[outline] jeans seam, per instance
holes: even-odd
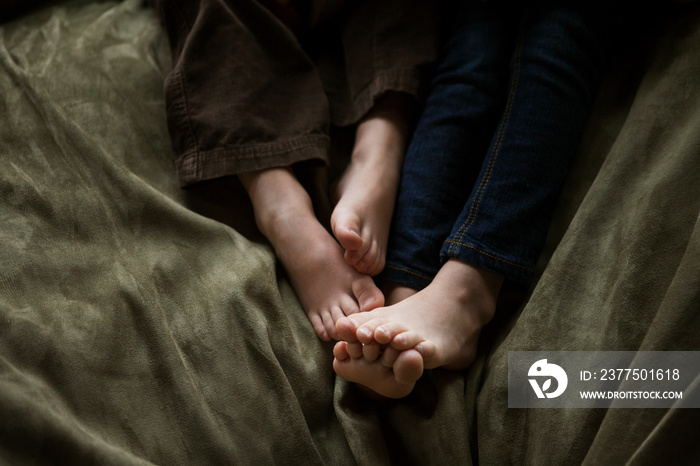
[[[466,233],[476,221],[481,200],[491,178],[509,122],[512,110],[513,102],[519,82],[520,64],[521,55],[524,41],[523,36],[525,31],[521,29],[514,58],[514,74],[511,89],[505,111],[504,120],[500,127],[496,144],[490,155],[487,171],[478,188],[475,199],[470,208],[469,214],[458,230],[459,237],[453,241],[449,241],[451,245],[448,252],[452,254],[456,245],[460,243]]]
[[[461,246],[469,248],[481,254],[491,258],[505,263],[509,265],[524,269],[530,271],[534,270],[532,268],[507,260],[486,252],[472,245],[456,240],[448,240],[445,242],[451,243],[450,250],[447,252],[452,255],[457,254],[457,247]]]

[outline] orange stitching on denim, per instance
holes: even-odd
[[[511,89],[505,111],[504,120],[500,128],[497,141],[489,159],[489,162],[485,176],[478,188],[475,201],[471,205],[468,217],[463,223],[458,230],[459,236],[456,241],[448,241],[452,243],[448,252],[453,253],[454,244],[458,244],[475,221],[478,214],[478,210],[486,188],[491,178],[495,166],[495,162],[498,157],[503,140],[509,121],[511,115],[512,107],[519,80],[521,54],[523,45],[523,37],[524,33],[522,28],[520,34],[514,58],[514,74]]]
[[[418,273],[407,269],[395,266],[389,265],[387,265],[384,267],[393,269],[399,271],[411,274],[424,279],[428,280],[432,280],[432,278]]]
[[[481,254],[486,256],[500,261],[513,266],[528,270],[533,270],[532,268],[515,263],[501,258],[483,251],[472,245],[457,241],[450,240],[445,241],[451,243],[451,249],[453,245],[458,245],[470,248]]]

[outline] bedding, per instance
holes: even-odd
[[[690,5],[653,16],[643,34],[622,39],[604,76],[575,166],[562,196],[539,267],[540,277],[517,312],[502,312],[485,330],[476,362],[467,372],[428,371],[408,398],[386,402],[370,401],[331,371],[332,344],[318,340],[267,243],[256,230],[248,200],[232,178],[179,189],[165,122],[162,82],[170,66],[168,42],[154,14],[140,1],[69,0],[46,4],[0,24],[0,444],[0,464],[476,464],[691,464],[699,459],[697,410],[675,406],[669,409],[511,409],[507,408],[507,353],[519,350],[700,350],[700,54],[700,9]],[[698,378],[688,384],[688,393],[698,393]]]

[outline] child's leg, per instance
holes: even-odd
[[[436,60],[438,49],[437,11],[439,2],[421,0],[408,2],[401,0],[347,2],[347,14],[340,29],[340,42],[331,59],[319,60],[319,71],[327,87],[333,124],[344,126],[359,121],[350,165],[338,184],[334,194],[338,202],[332,217],[333,233],[346,251],[345,259],[360,272],[375,275],[384,268],[387,239],[399,181],[401,167],[409,136],[415,122],[417,99],[422,93],[424,75]],[[342,77],[335,73],[328,74],[327,63],[335,63],[345,70]]]
[[[475,283],[486,281],[467,264],[455,262],[449,265],[428,288],[415,294],[417,290],[424,288],[440,270],[439,251],[466,201],[504,104],[508,78],[508,63],[512,46],[512,17],[502,16],[485,5],[475,4],[461,12],[464,17],[447,43],[446,54],[433,81],[427,103],[406,156],[390,241],[388,265],[382,276],[391,282],[391,303],[397,305],[363,314],[353,321],[342,319],[338,322],[339,337],[346,340],[336,345],[334,367],[337,373],[348,380],[359,382],[386,396],[397,397],[408,394],[424,369],[423,356],[416,350],[397,350],[379,335],[378,341],[374,339],[374,331],[380,322],[392,326],[396,323],[428,331],[423,318],[460,330],[465,339],[459,343],[455,338],[449,349],[441,349],[438,356],[424,355],[434,363],[464,366],[474,356],[471,344],[483,322],[478,323],[461,307],[470,307],[468,300],[474,293],[482,295],[478,304],[472,303],[474,314],[490,315],[488,300]],[[470,295],[465,294],[458,300],[456,290],[467,290],[461,282],[470,283]],[[355,335],[357,327],[368,323],[369,335]],[[436,343],[427,341],[422,350],[435,353]],[[431,327],[430,334],[438,342],[437,327]],[[460,322],[459,314],[467,316]]]
[[[407,373],[412,379],[416,373],[415,352],[422,355],[425,367],[463,368],[469,361],[469,348],[475,349],[479,330],[492,314],[495,300],[503,276],[518,280],[526,279],[541,247],[558,192],[576,148],[594,86],[599,57],[597,41],[578,12],[562,8],[529,11],[515,50],[509,99],[475,187],[442,249],[442,257],[448,261],[428,287],[397,305],[338,321],[339,336],[351,342],[337,344],[335,368],[340,375],[367,385],[389,396],[400,396],[410,390],[410,380],[405,379]],[[482,273],[466,282],[465,265]],[[387,345],[382,356],[377,355],[382,344]],[[364,344],[359,355],[357,342]]]
[[[550,1],[534,2],[523,14],[522,24],[513,55],[509,98],[476,183],[465,206],[441,250],[442,259],[456,258],[519,282],[528,283],[545,240],[558,197],[577,149],[596,85],[602,58],[601,32],[593,19],[577,7],[552,5]]]
[[[295,290],[319,337],[326,340],[335,335],[335,321],[341,316],[382,305],[384,297],[369,277],[361,275],[344,261],[342,248],[315,218],[309,198],[289,169],[293,164],[311,160],[324,161],[328,159],[328,139],[329,114],[327,94],[316,67],[289,29],[282,24],[288,11],[273,2],[246,0],[227,2],[215,0],[151,0],[166,28],[173,56],[173,68],[166,79],[167,119],[181,185],[233,175],[238,175],[251,197],[258,226],[272,244],[286,271]],[[274,11],[265,8],[262,3],[269,4]]]
[[[508,66],[514,38],[514,18],[493,10],[491,5],[474,4],[463,8],[457,15],[460,19],[445,47],[445,53],[430,87],[425,109],[421,116],[406,156],[390,236],[386,267],[381,277],[383,281],[404,285],[418,290],[427,286],[440,268],[440,250],[467,200],[477,176],[505,102],[508,80]]]
[[[342,249],[316,218],[308,195],[288,168],[280,168],[242,174],[238,176],[249,194],[253,205],[257,224],[262,233],[268,238],[290,279],[292,285],[318,336],[325,341],[336,337],[336,321],[343,316],[384,305],[383,294],[375,285],[371,277],[359,273],[344,261]]]
[[[358,125],[351,162],[337,185],[335,196],[338,200],[331,218],[333,233],[345,250],[344,259],[361,273],[375,275],[384,268],[387,241],[404,155],[412,124],[415,103],[413,97],[405,93],[391,92],[380,99]]]

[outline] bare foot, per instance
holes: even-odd
[[[323,340],[337,339],[336,322],[339,318],[361,311],[367,311],[383,305],[384,297],[370,276],[362,274],[346,263],[343,257],[343,250],[316,218],[309,197],[288,169],[271,169],[265,171],[240,175],[241,180],[251,196],[259,228],[271,243],[288,276],[293,287],[318,336]]]
[[[410,128],[409,121],[411,97],[400,93],[392,93],[379,100],[358,126],[355,144],[350,164],[334,189],[333,196],[337,203],[331,218],[331,224],[335,237],[345,250],[344,260],[360,272],[369,275],[377,275],[384,268],[386,246],[399,182],[402,163]]]
[[[361,384],[357,384],[360,390],[366,397],[377,400],[384,400],[388,398],[399,398],[408,395],[413,389],[415,382],[421,375],[423,371],[423,364],[422,357],[418,352],[409,350],[401,352],[373,341],[366,344],[356,341],[349,343],[342,341],[334,347],[334,354],[338,370],[342,370],[342,361],[352,358],[356,360],[351,366],[345,366],[347,371],[357,372],[355,378],[367,377],[371,373],[371,379],[378,381],[382,395]],[[417,293],[416,289],[392,283],[386,283],[382,288],[385,298],[386,305],[393,305]],[[400,352],[403,360],[395,366],[403,372],[395,376],[393,367]],[[352,380],[354,375],[345,373]],[[379,359],[379,365],[373,362]]]
[[[385,297],[385,304],[388,306],[396,304],[411,296],[412,296],[418,292],[416,289],[394,283],[385,283],[382,288],[382,291]]]
[[[402,351],[392,355],[393,361],[385,356],[386,352],[378,358],[363,357],[362,348],[359,349],[359,356],[354,357],[349,353],[354,350],[357,355],[357,348],[353,349],[353,343],[348,343],[340,340],[335,346],[333,351],[335,358],[333,362],[334,369],[338,375],[347,380],[358,383],[372,390],[372,392],[366,394],[370,396],[377,394],[389,398],[401,398],[409,395],[423,372],[423,361],[421,355],[415,350]]]
[[[451,370],[462,370],[468,367],[475,357],[479,333],[484,325],[492,318],[502,278],[452,258],[442,268],[431,284],[423,290],[410,296],[394,305],[337,320],[338,337],[344,340],[336,344],[334,366],[336,373],[347,380],[359,383],[382,395],[389,397],[400,397],[408,394],[425,369],[441,367]]]

